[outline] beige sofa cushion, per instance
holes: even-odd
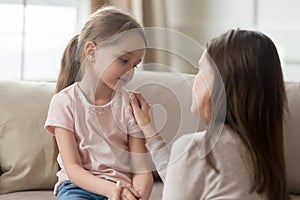
[[[0,81],[0,165],[2,173],[0,180],[0,194],[5,193],[22,190],[49,189],[53,188],[56,181],[55,173],[58,169],[56,162],[52,162],[53,158],[52,137],[44,131],[43,127],[48,109],[49,103],[54,90],[54,84],[46,83],[18,82]]]
[[[284,127],[284,133],[285,145],[284,143],[285,150],[285,154],[287,173],[288,185],[289,191],[300,194],[300,136],[300,83],[286,83],[286,87],[288,102],[289,113],[285,116]]]

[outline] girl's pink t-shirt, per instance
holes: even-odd
[[[143,136],[134,119],[129,102],[130,98],[130,93],[122,88],[116,91],[110,103],[103,106],[97,106],[90,104],[76,82],[53,96],[50,105],[47,119],[45,123],[45,129],[49,132],[54,135],[54,127],[60,127],[69,130],[74,134],[77,142],[78,149],[81,159],[83,168],[98,177],[117,182],[118,180],[123,184],[132,183],[132,178],[130,156],[128,140],[128,136],[143,137]],[[63,182],[69,180],[61,159],[59,154],[57,160],[62,170],[57,173],[58,179],[54,192],[57,193],[58,186]]]

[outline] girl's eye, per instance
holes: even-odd
[[[122,63],[127,64],[128,63],[128,59],[127,59],[120,57],[121,62],[124,62]]]
[[[137,67],[136,63],[133,67],[133,68],[137,68]]]

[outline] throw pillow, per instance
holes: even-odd
[[[46,119],[49,103],[54,91],[55,83],[43,83],[19,81],[0,81],[0,165],[1,169],[0,178],[0,194],[24,190],[48,189],[52,189],[56,181],[56,173],[58,168],[55,157],[53,147],[54,138],[44,131],[43,126]]]

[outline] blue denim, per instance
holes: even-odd
[[[59,186],[58,191],[57,200],[108,200],[108,198],[104,196],[95,194],[87,191],[73,184],[69,181],[65,181]]]

